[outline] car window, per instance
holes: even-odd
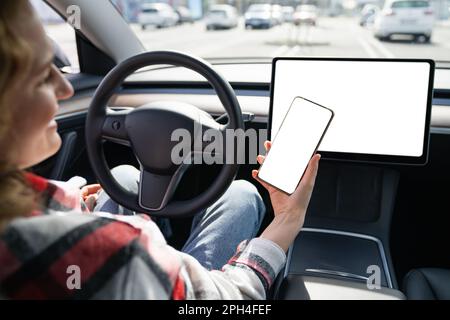
[[[248,11],[255,12],[260,12],[269,11],[271,10],[270,6],[250,6],[248,10]]]
[[[212,10],[208,12],[210,13],[208,14],[212,15],[221,16],[225,17],[226,15],[226,11],[222,10]]]
[[[316,7],[311,5],[300,5],[302,6],[298,6],[298,11],[307,11],[311,12],[316,11]]]
[[[41,0],[30,0],[36,10],[44,26],[46,32],[48,36],[52,41],[54,45],[55,55],[55,64],[65,73],[79,73],[79,62],[76,42],[75,31],[72,26],[66,22],[49,6]]]
[[[141,11],[144,13],[157,13],[158,11],[157,9],[153,8],[146,8]]]
[[[392,7],[393,8],[424,8],[429,7],[429,3],[426,1],[396,1],[398,2],[393,2]]]

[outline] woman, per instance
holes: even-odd
[[[238,182],[211,208],[202,213],[184,252],[179,252],[167,245],[157,225],[145,215],[124,216],[103,212],[89,212],[93,205],[89,200],[99,187],[86,188],[83,195],[79,190],[61,182],[52,181],[27,173],[26,169],[55,154],[61,145],[54,117],[58,108],[57,101],[72,97],[73,89],[52,63],[52,47],[36,15],[27,0],[0,1],[0,151],[0,293],[4,298],[21,299],[71,298],[136,299],[264,299],[275,277],[285,262],[285,253],[301,229],[317,173],[320,156],[314,156],[296,192],[290,197],[263,183],[269,192],[276,217],[259,237],[240,242],[236,254],[219,270],[209,271],[207,261],[215,261],[217,254],[228,259],[227,255],[207,246],[216,240],[211,233],[226,235],[233,219],[225,218],[221,231],[215,220],[239,211],[239,206],[228,203],[236,192],[247,204],[246,210],[261,211],[261,199],[248,183]],[[227,245],[224,237],[221,243],[215,244],[215,248]],[[264,158],[258,155],[258,160],[261,164]],[[251,172],[256,179],[257,170]],[[270,149],[270,143],[266,143],[266,149]]]

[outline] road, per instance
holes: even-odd
[[[450,22],[436,24],[434,29],[431,43],[415,43],[409,40],[401,40],[382,42],[374,38],[370,28],[363,28],[358,25],[356,18],[348,17],[323,17],[318,20],[317,27],[303,26],[299,28],[287,23],[267,30],[245,30],[242,24],[237,28],[229,30],[206,31],[205,25],[201,22],[162,29],[153,29],[141,30],[137,24],[131,26],[148,50],[156,50],[167,49],[183,51],[206,58],[237,57],[309,56],[388,58],[429,58],[439,61],[450,61]],[[61,31],[66,27],[60,26],[52,26],[48,28],[49,34],[60,42],[71,58],[74,59],[74,45],[67,32]]]

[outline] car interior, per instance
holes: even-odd
[[[162,181],[160,194],[141,198],[123,191],[110,174],[109,169],[122,164],[131,164],[138,168],[145,162],[145,167],[160,168],[162,159],[172,145],[169,132],[186,119],[170,111],[186,104],[196,107],[191,113],[184,111],[184,117],[205,117],[205,124],[211,119],[228,118],[230,128],[268,129],[272,84],[272,58],[210,59],[206,62],[179,52],[147,51],[121,15],[109,1],[65,0],[47,0],[47,4],[65,18],[70,18],[66,8],[74,4],[80,6],[83,13],[82,28],[75,30],[80,73],[66,74],[76,93],[71,99],[61,102],[57,120],[63,146],[55,156],[34,167],[32,171],[47,178],[66,181],[75,176],[85,177],[90,184],[99,182],[119,200],[134,209],[150,208],[158,216],[170,216],[174,232],[168,243],[180,249],[188,235],[192,214],[206,205],[211,198],[220,195],[234,178],[247,180],[257,187],[265,202],[267,211],[261,230],[272,220],[273,213],[267,191],[251,177],[251,171],[259,166],[250,162],[240,165],[192,165],[179,177],[172,169],[171,181]],[[434,86],[429,130],[428,161],[422,165],[410,165],[392,162],[375,162],[323,156],[304,227],[289,251],[286,265],[273,286],[268,298],[281,300],[302,299],[450,299],[450,256],[447,251],[450,241],[450,203],[448,199],[450,181],[450,84],[446,88]],[[131,148],[117,128],[128,115],[134,115],[133,120],[140,129],[128,134],[139,150]],[[450,68],[440,64],[435,71],[435,85],[450,79]],[[155,104],[169,111],[163,114],[135,111]],[[145,171],[141,192],[146,195],[145,184],[153,185],[158,178]],[[377,276],[381,285],[374,289],[367,284]],[[167,188],[173,197],[169,202],[161,196]],[[102,12],[109,19],[98,19],[97,12]],[[173,179],[180,180],[175,189],[172,183]]]

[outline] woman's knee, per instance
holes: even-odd
[[[251,211],[255,212],[259,224],[261,223],[264,217],[266,209],[262,198],[257,189],[254,185],[249,182],[245,180],[235,180],[231,185],[229,189],[226,194],[227,198],[227,201],[237,202],[237,206],[242,209],[247,215]]]
[[[138,193],[138,186],[140,178],[140,171],[133,166],[129,165],[122,165],[112,168],[111,173],[115,179],[122,187],[128,191]]]

